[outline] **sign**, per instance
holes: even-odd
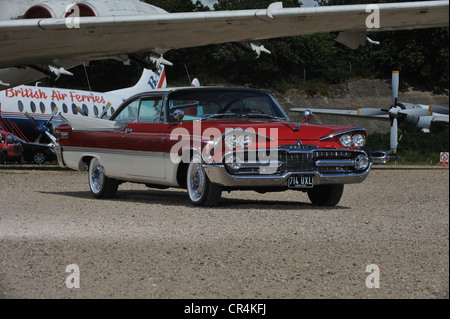
[[[440,166],[444,166],[448,167],[449,165],[449,152],[441,152],[440,155]]]

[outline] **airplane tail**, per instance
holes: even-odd
[[[123,96],[129,97],[135,94],[156,89],[165,88],[167,87],[167,82],[166,77],[165,70],[163,65],[161,65],[158,71],[154,72],[149,69],[143,69],[142,74],[140,78],[136,84],[132,87],[116,90],[107,93]]]

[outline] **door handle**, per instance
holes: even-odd
[[[132,128],[129,128],[125,129],[125,134],[130,134],[132,132]]]

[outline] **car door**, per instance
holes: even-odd
[[[8,133],[7,138],[7,156],[10,158],[16,158],[20,156],[17,146],[14,142],[14,139],[12,135]]]
[[[142,97],[133,101],[120,111],[120,112],[113,120],[126,123],[126,127],[121,131],[122,135],[121,146],[122,153],[119,161],[123,166],[122,170],[125,175],[127,180],[145,182],[149,183],[151,182],[165,179],[164,154],[162,148],[164,124],[162,120],[161,111],[163,100],[161,96],[150,96],[148,97]]]

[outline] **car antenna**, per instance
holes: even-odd
[[[188,77],[189,83],[190,84],[191,84],[191,80],[188,69],[185,63],[184,66]]]

